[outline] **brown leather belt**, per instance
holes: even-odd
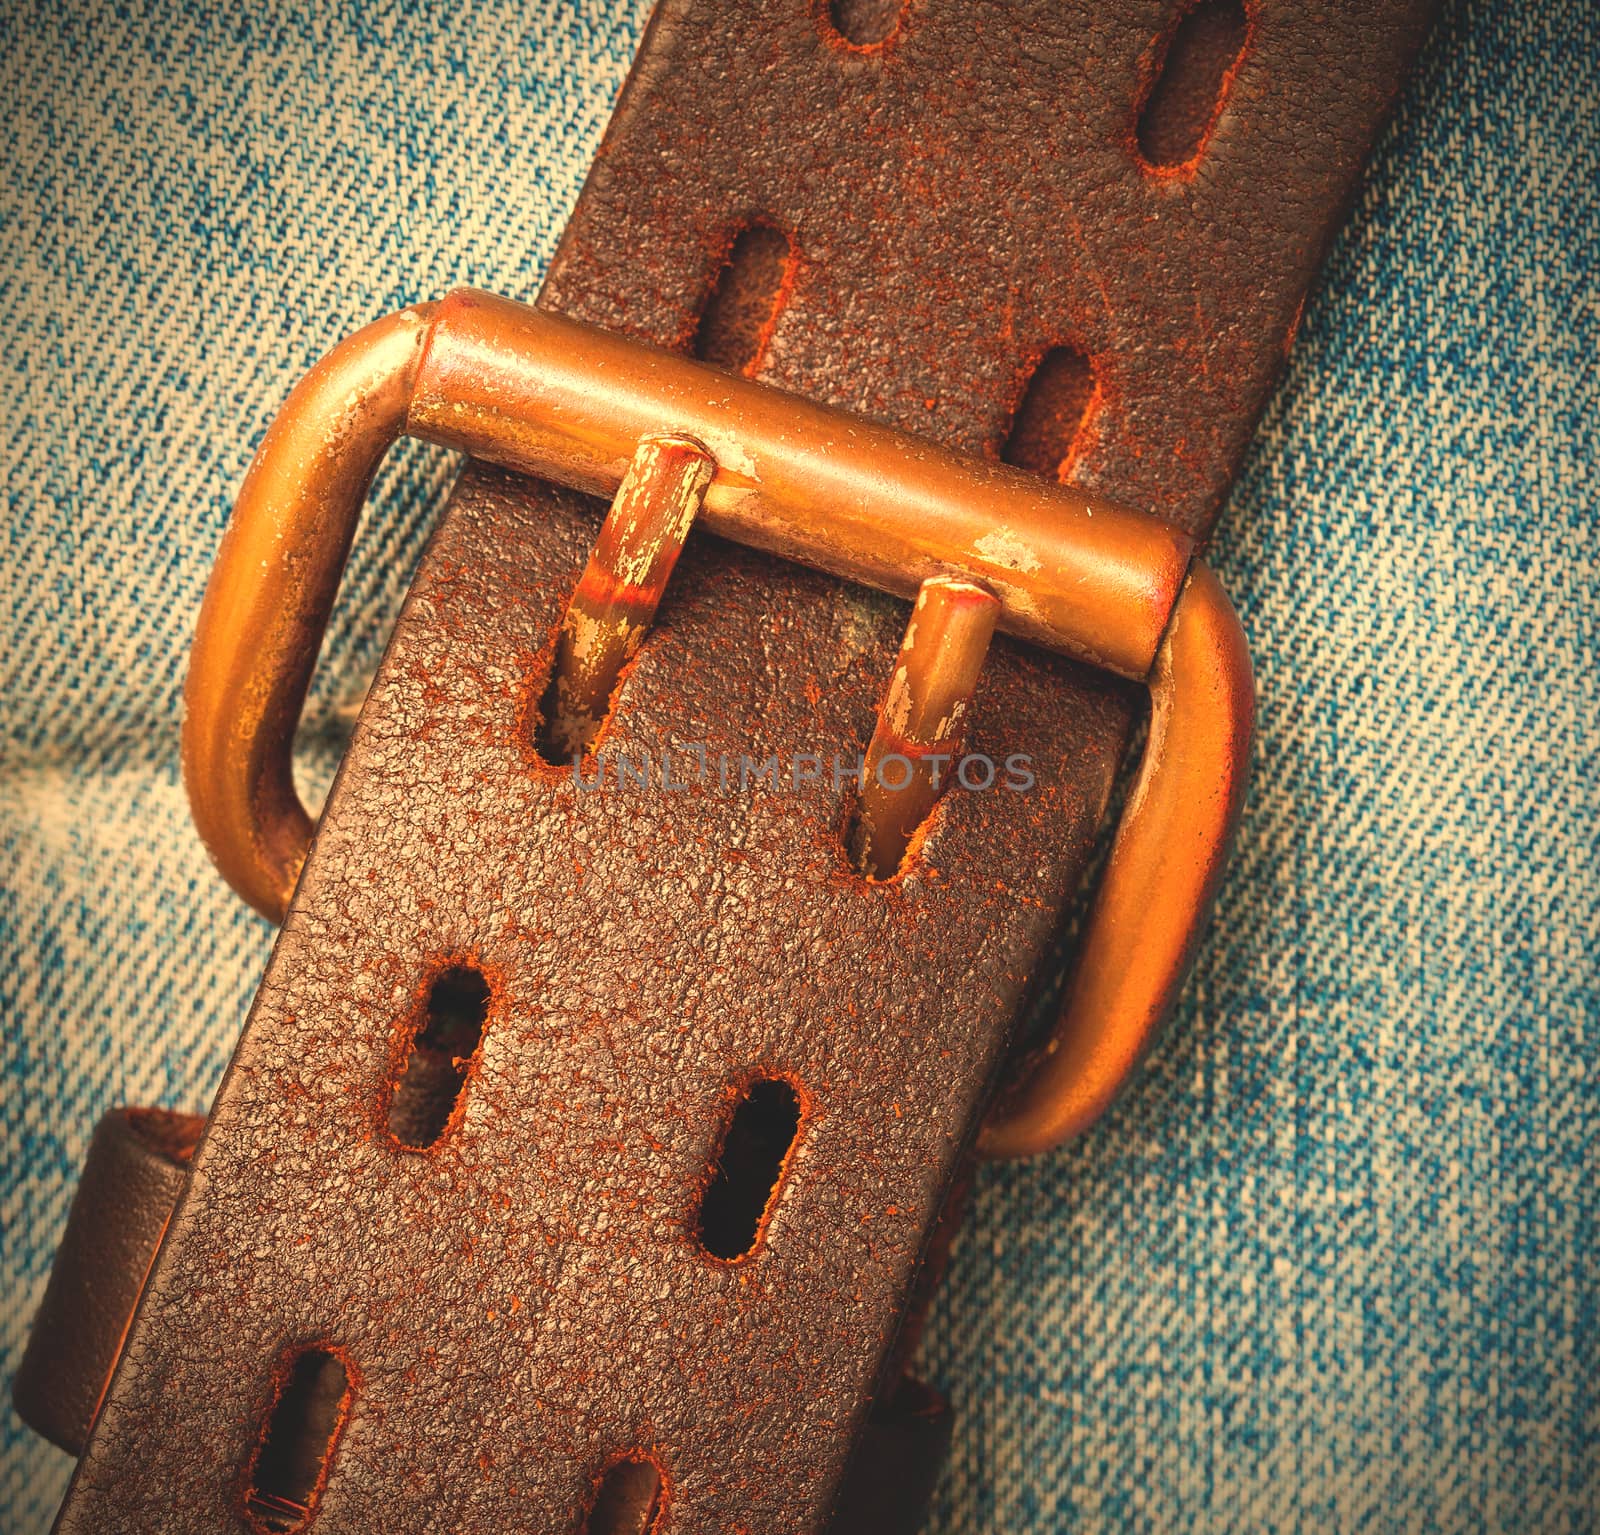
[[[944,1425],[937,1400],[901,1378],[906,1303],[1097,835],[1134,711],[1125,685],[1033,644],[1052,624],[1002,589],[1001,625],[970,706],[965,749],[1030,763],[1032,792],[951,791],[897,879],[866,881],[846,854],[853,787],[825,773],[736,793],[702,777],[682,792],[589,792],[534,749],[553,656],[596,538],[598,509],[579,495],[472,465],[430,543],[295,892],[278,945],[170,1224],[168,1176],[110,1270],[123,1277],[97,1330],[73,1326],[96,1200],[85,1186],[17,1390],[19,1406],[63,1443],[81,1444],[152,1251],[166,1234],[57,1527],[65,1531],[376,1530],[795,1531],[914,1528]],[[659,8],[540,298],[540,307],[1087,491],[1045,502],[1064,518],[1118,501],[1204,539],[1293,334],[1307,287],[1425,20],[1426,6],[974,5],[667,0]],[[609,709],[603,744],[612,757],[756,763],[869,752],[906,610],[852,583],[697,532]],[[707,523],[743,538],[731,450],[713,448]],[[506,463],[547,461],[500,419]],[[69,1371],[50,1342],[74,1331],[93,1344]],[[465,335],[462,299],[428,335]]]

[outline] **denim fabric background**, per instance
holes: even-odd
[[[1252,800],[1217,922],[1175,1026],[1104,1124],[1058,1156],[986,1172],[926,1349],[931,1372],[954,1391],[960,1425],[936,1532],[1600,1529],[1597,1171],[1600,908],[1597,616],[1597,10],[1583,0],[1562,4],[1451,4],[1376,159],[1223,524],[1219,562],[1258,655],[1261,734]],[[4,1370],[13,1370],[96,1115],[116,1101],[204,1104],[229,1053],[273,936],[215,877],[187,824],[175,755],[185,641],[230,499],[269,415],[304,367],[362,320],[462,281],[532,295],[639,38],[644,5],[400,4],[39,7],[4,0],[0,95],[5,496],[3,882],[0,928],[6,1159],[0,1203]],[[453,469],[443,454],[409,450],[384,470],[315,691],[303,768],[322,784]],[[43,1532],[69,1468],[4,1412],[4,1528]]]

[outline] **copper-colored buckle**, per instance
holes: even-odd
[[[225,877],[248,902],[273,919],[283,918],[314,829],[292,786],[291,742],[359,512],[376,465],[402,432],[591,493],[617,492],[641,444],[665,437],[701,447],[711,462],[693,490],[699,517],[714,533],[907,598],[932,579],[953,577],[992,596],[1001,629],[1149,686],[1149,739],[1087,921],[1075,975],[1052,1037],[982,1130],[979,1149],[993,1157],[1047,1150],[1093,1121],[1126,1076],[1177,994],[1221,874],[1243,799],[1253,718],[1252,678],[1245,640],[1229,601],[1184,534],[1160,521],[635,342],[492,295],[466,289],[371,324],[336,348],[296,387],[265,438],[242,488],[205,595],[186,683],[183,767],[195,823]]]

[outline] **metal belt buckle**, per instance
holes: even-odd
[[[295,389],[264,440],[243,486],[206,592],[186,682],[183,769],[196,825],[227,880],[262,913],[283,918],[314,829],[292,786],[291,742],[365,493],[382,455],[402,432],[584,491],[617,497],[563,631],[567,719],[602,716],[618,667],[641,636],[693,520],[722,536],[903,597],[919,597],[925,638],[909,636],[867,762],[893,748],[910,759],[957,738],[961,708],[995,627],[1147,686],[1151,705],[1147,744],[1084,929],[1081,954],[1053,1033],[985,1125],[978,1145],[990,1157],[1025,1155],[1050,1148],[1090,1123],[1123,1081],[1178,992],[1225,862],[1244,794],[1253,718],[1252,677],[1244,635],[1224,592],[1185,534],[1156,519],[554,315],[482,292],[463,290],[373,323],[334,349]],[[928,800],[873,821],[869,778],[857,857],[888,876]]]

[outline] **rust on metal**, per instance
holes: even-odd
[[[698,443],[680,436],[659,436],[641,441],[616,493],[585,570],[570,601],[557,642],[551,677],[541,704],[540,744],[551,761],[580,758],[590,751],[608,715],[620,674],[644,638],[715,471],[715,462]]]
[[[986,589],[959,577],[934,577],[922,583],[866,755],[858,808],[849,839],[852,860],[860,871],[878,880],[894,877],[941,795],[958,776],[966,713],[994,631],[999,603]]]
[[[665,436],[692,443],[710,462],[684,472],[710,531],[908,598],[931,580],[981,590],[992,603],[986,623],[1151,687],[1151,737],[1090,918],[1079,967],[1062,1019],[1031,1076],[1000,1106],[979,1143],[987,1155],[1019,1155],[1055,1144],[1087,1123],[1124,1077],[1177,992],[1224,861],[1243,798],[1253,706],[1249,659],[1236,616],[1187,535],[1156,519],[585,325],[473,290],[369,325],[332,352],[291,394],[247,474],[202,607],[186,687],[184,773],[197,826],[226,879],[261,912],[281,920],[311,838],[311,822],[294,794],[290,764],[293,733],[366,489],[382,454],[401,431],[592,493],[616,493],[643,443]],[[611,640],[593,645],[563,632],[577,714],[592,724],[639,616],[599,576],[572,606],[582,616],[609,615]],[[886,818],[882,850],[872,849],[880,811],[862,848],[877,869],[897,862]],[[601,568],[628,575],[628,559],[596,549]],[[659,596],[671,558],[642,581]]]

